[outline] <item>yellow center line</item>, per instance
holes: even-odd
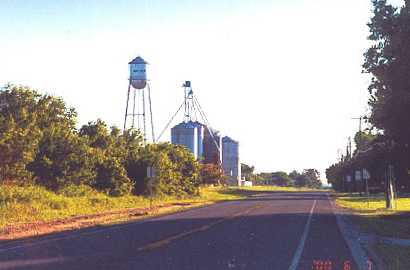
[[[191,235],[195,233],[205,231],[216,225],[229,220],[236,218],[236,217],[249,214],[252,211],[261,207],[262,207],[262,203],[246,210],[221,219],[216,221],[199,227],[179,234],[169,237],[165,238],[161,240],[150,243],[138,248],[137,250],[138,252],[151,250],[165,246],[169,244],[173,241],[175,241],[187,236]]]

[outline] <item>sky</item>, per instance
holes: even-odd
[[[368,113],[367,107],[369,76],[362,73],[363,54],[369,46],[367,24],[370,19],[372,9],[370,0],[209,0],[205,1],[185,0],[70,0],[1,0],[0,5],[0,86],[9,83],[28,86],[46,93],[61,97],[78,112],[79,125],[101,118],[111,125],[122,127],[128,83],[128,62],[139,55],[149,62],[148,73],[152,94],[155,132],[159,134],[183,100],[182,82],[191,80],[194,92],[206,113],[212,126],[240,142],[241,162],[255,166],[258,172],[303,170],[316,167],[322,174],[329,165],[337,161],[339,149],[345,149],[348,138],[358,130],[358,121],[350,119]],[[402,5],[403,0],[390,0],[393,5]],[[169,140],[170,132],[166,132],[161,140]],[[182,121],[183,116],[179,115],[173,124]]]

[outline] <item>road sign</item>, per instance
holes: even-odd
[[[355,180],[357,181],[361,181],[362,179],[362,174],[361,176],[362,172],[360,170],[356,170],[355,173]]]
[[[368,180],[369,178],[370,180],[370,174],[368,170],[367,169],[363,169],[363,175],[364,179]]]

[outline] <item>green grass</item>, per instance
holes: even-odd
[[[384,262],[386,267],[385,269],[388,270],[406,269],[410,269],[410,247],[405,247],[390,245],[381,244],[377,244],[373,246],[373,248],[378,254],[382,256]]]
[[[410,211],[410,198],[401,198],[397,199],[397,209],[394,211],[384,209],[386,205],[384,196],[373,196],[369,198],[361,197],[344,196],[340,196],[335,200],[340,206],[352,209],[356,211],[365,212],[373,212],[377,211],[380,213],[390,213],[399,212]]]
[[[201,196],[183,199],[171,197],[154,198],[151,202],[149,198],[141,196],[133,196],[111,197],[85,186],[71,186],[61,190],[58,194],[47,190],[38,186],[27,186],[23,187],[8,185],[0,185],[0,228],[10,225],[14,225],[22,223],[42,221],[49,221],[82,215],[96,214],[116,210],[132,208],[149,208],[151,204],[155,206],[167,204],[190,204],[201,205],[219,201],[244,199],[252,195],[269,192],[282,191],[294,192],[299,191],[307,191],[311,189],[304,189],[273,187],[266,186],[260,187],[229,188],[223,187],[201,187],[200,192]]]
[[[27,187],[7,186],[0,186],[0,228],[5,226],[14,224],[38,221],[47,221],[75,216],[93,214],[120,209],[139,207],[145,207],[149,205],[149,201],[146,198],[134,196],[110,197],[102,193],[99,193],[90,189],[83,188],[82,194],[58,194],[48,191],[41,187],[31,186]]]
[[[240,187],[236,189],[245,190],[260,192],[267,192],[271,191],[282,192],[324,192],[326,191],[329,192],[329,190],[322,189],[318,189],[301,187],[288,187],[270,186],[254,186],[250,187]]]
[[[368,198],[355,196],[348,196],[347,194],[343,194],[336,198],[336,203],[341,206],[347,208],[352,209],[356,215],[352,218],[362,231],[372,233],[383,236],[399,238],[410,238],[410,198],[401,198],[397,199],[397,210],[387,210],[385,207],[385,198],[381,195]]]

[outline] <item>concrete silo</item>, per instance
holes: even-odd
[[[229,185],[234,185],[239,186],[241,179],[241,170],[239,154],[239,142],[236,141],[227,136],[222,138],[222,162],[224,174],[228,177],[228,181],[227,181]]]

